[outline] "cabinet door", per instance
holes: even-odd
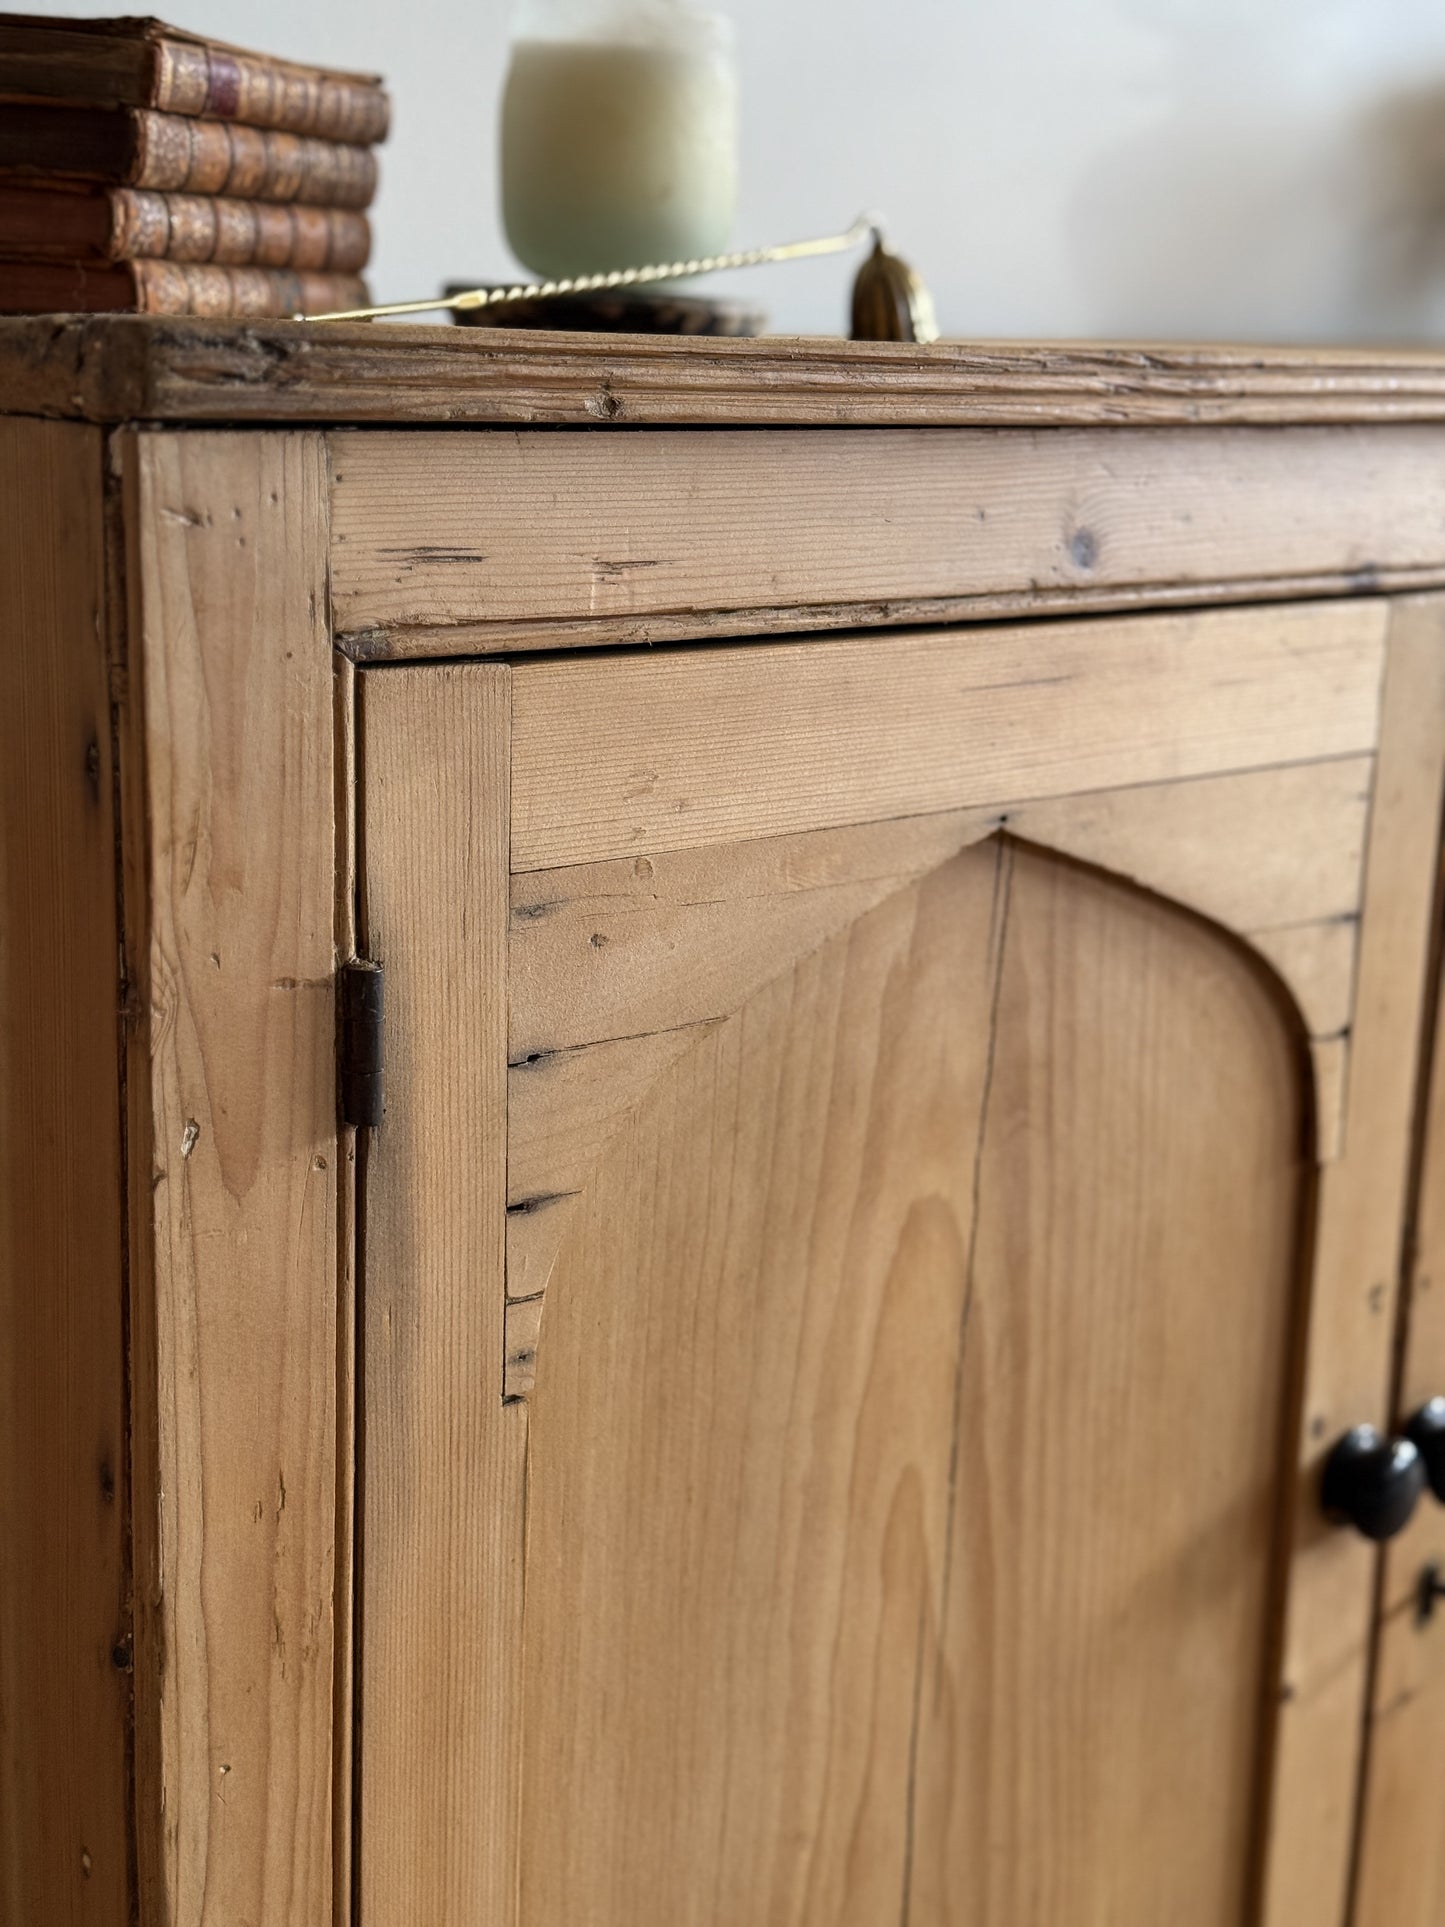
[[[387,1116],[365,1147],[359,1364],[357,1891],[361,1927],[871,1927],[1320,1925],[1344,1920],[1373,1599],[1374,1550],[1319,1516],[1319,1461],[1345,1428],[1384,1417],[1445,739],[1445,631],[1437,602],[1323,604],[561,660],[372,669],[358,679],[363,938],[386,972]]]

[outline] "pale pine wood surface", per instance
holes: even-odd
[[[46,1481],[17,1485],[0,1549],[0,1918],[108,1923],[132,1902],[160,1919],[248,1927],[346,1919],[353,1791],[344,1757],[360,1732],[361,1918],[373,1927],[425,1912],[486,1923],[603,1905],[577,1886],[583,1844],[541,1803],[550,1773],[587,1775],[566,1716],[548,1700],[553,1657],[597,1680],[589,1640],[629,1660],[626,1689],[592,1726],[628,1757],[618,1785],[657,1777],[642,1838],[662,1870],[647,1905],[686,1906],[690,1785],[665,1774],[757,1681],[722,1618],[688,1618],[741,1486],[727,1482],[794,1417],[702,1438],[660,1321],[693,1305],[685,1374],[733,1346],[742,1368],[705,1379],[721,1412],[781,1375],[821,1385],[810,1349],[771,1349],[826,1269],[790,1268],[759,1236],[791,1198],[847,1196],[870,1242],[912,1180],[871,1138],[841,1178],[827,1165],[839,1091],[900,1119],[914,1173],[948,1105],[975,1103],[977,1185],[929,1193],[966,1221],[978,1407],[1029,1413],[1092,1388],[1084,1432],[1109,1437],[1106,1357],[1086,1306],[1103,1296],[1150,1358],[1245,1344],[1241,1326],[1160,1325],[1124,1233],[1149,1212],[1116,1185],[1061,1207],[1067,1266],[1028,1211],[1070,1178],[1049,1134],[1162,1170],[1191,1250],[1240,1217],[1213,1194],[1211,1120],[1168,1111],[1154,1019],[1185,1043],[1171,1073],[1226,1091],[1241,1155],[1273,1171],[1247,1318],[1284,1320],[1220,1377],[1258,1381],[1236,1469],[1259,1515],[1263,1439],[1299,1393],[1300,1464],[1269,1840],[1265,1927],[1341,1921],[1363,1712],[1373,1560],[1314,1513],[1320,1452],[1345,1424],[1388,1416],[1395,1261],[1440,789],[1444,713],[1439,604],[1400,600],[584,663],[366,672],[374,691],[371,774],[361,774],[365,919],[415,995],[388,1019],[420,1124],[376,1136],[369,1195],[383,1283],[365,1326],[364,1465],[352,1572],[350,1140],[333,1109],[331,968],[351,943],[351,670],[329,662],[335,606],[347,649],[374,656],[719,635],[1174,600],[1398,588],[1445,577],[1437,499],[1445,359],[1051,349],[864,355],[768,343],[749,359],[647,344],[298,342],[263,330],[0,324],[0,389],[42,413],[834,424],[827,436],[120,436],[128,553],[103,552],[102,447],[87,431],[8,423],[0,454],[19,655],[0,881],[1,1092],[32,1161],[65,1129],[67,1189],[9,1163],[0,1234],[11,1281],[44,1273],[66,1283],[52,1307],[12,1283],[7,1328],[38,1368],[0,1378],[0,1439],[24,1462],[49,1425]],[[941,1920],[964,1891],[974,1915],[1032,1920],[1074,1904],[1173,1918],[1181,1866],[1202,1920],[1237,1918],[1269,1729],[1213,1656],[1229,1638],[1272,1676],[1268,1563],[1253,1525],[1231,1541],[1239,1584],[1205,1598],[1138,1562],[1136,1541],[1110,1540],[1117,1567],[1068,1566],[1067,1637],[1056,1654],[1057,1597],[1029,1594],[996,1507],[965,1516],[913,1477],[935,1435],[946,1346],[918,1335],[954,1290],[958,1254],[925,1227],[919,1263],[833,1271],[838,1291],[918,1315],[829,1336],[844,1370],[816,1410],[876,1448],[852,1459],[850,1536],[797,1513],[807,1575],[831,1559],[841,1630],[823,1700],[862,1749],[825,1740],[789,1776],[775,1810],[734,1774],[753,1740],[793,1745],[770,1698],[691,1785],[722,1813],[709,1839],[721,1889],[792,1921],[886,1908],[884,1868],[907,1869],[897,1904]],[[1436,1744],[1442,1672],[1410,1595],[1422,1555],[1436,1546],[1433,1506],[1384,1562],[1384,1618],[1369,1714],[1376,1764],[1366,1787],[1361,1926],[1434,1918],[1441,1864],[1420,1838],[1439,1828],[1414,1760]],[[1149,1753],[1158,1698],[1120,1681],[1125,1652],[1163,1676],[1165,1647],[1138,1601],[1157,1601],[1197,1660],[1168,1689],[1213,1722],[1201,1757],[1216,1789],[1193,1837],[1098,1868],[1090,1843],[1125,1831],[1125,1812],[1166,1815],[1180,1783]],[[1286,1354],[1295,1164],[1273,1156],[1308,1135],[1298,1049],[1308,1031],[1322,1177],[1302,1391]],[[911,1099],[895,1063],[867,1054],[869,1008],[921,1065],[924,1011],[954,993],[945,927],[989,988],[983,1071],[966,1017],[950,1005],[948,1077]],[[579,1494],[606,1512],[600,1460],[636,1464],[648,1490],[699,1467],[712,1502],[687,1507],[667,1565],[659,1521],[627,1519],[567,1557]],[[1442,1388],[1431,1334],[1431,1136],[1401,1410]],[[1014,1716],[1019,1682],[1112,1681],[1105,1784],[1083,1696],[1044,1731]],[[1065,1510],[1045,1454],[992,1460],[993,1431],[958,1431],[993,1498]],[[131,1482],[124,1462],[120,1237],[94,1191],[108,1167],[122,1196],[119,1109],[130,1155]],[[894,1580],[928,1593],[939,1544],[974,1547],[987,1599],[949,1579],[953,1616],[898,1618]],[[524,1537],[598,1613],[540,1628],[524,1611]],[[994,1642],[1003,1683],[955,1668],[957,1692],[928,1708],[919,1653]],[[638,1302],[657,1319],[575,1404],[547,1389],[617,1345]],[[115,1062],[115,823],[119,795],[128,1079]],[[682,1669],[658,1663],[661,1645],[720,1626],[721,1716],[714,1659]],[[28,1546],[65,1575],[39,1615],[12,1576]],[[618,1606],[607,1560],[662,1560],[656,1589]],[[609,1832],[591,1867],[623,1907],[630,1837]],[[749,1175],[746,1119],[778,1123],[763,1203]],[[1132,984],[1135,1024],[1088,1073],[1115,1006],[1097,987]],[[124,1807],[132,1590],[135,1637],[134,1847]],[[1012,1854],[1001,1872],[989,1844],[1013,1825],[1048,1836],[1050,1856]],[[1301,1029],[1255,961],[1175,907],[1235,930],[1289,989]],[[1142,1437],[1162,1433],[1152,1382],[1123,1388]],[[743,1864],[722,1849],[756,1821],[775,1845]],[[848,422],[934,423],[931,437],[845,432]],[[799,1877],[796,1826],[808,1808],[822,1845]],[[704,1248],[721,1299],[670,1260]],[[773,1281],[749,1347],[735,1305]],[[1132,1575],[1124,1637],[1097,1607]],[[690,1451],[670,1458],[647,1427],[677,1421]],[[821,1104],[829,1127],[799,1148],[796,1120]],[[966,424],[1052,425],[1049,434],[978,435]],[[85,736],[76,790],[55,746]],[[625,1720],[636,1716],[658,1745],[634,1759]],[[354,1582],[360,1698],[349,1702]]]
[[[521,1920],[636,1906],[637,1870],[627,1856],[646,1851],[659,1921],[714,1903],[782,1921],[876,1916],[882,1886],[907,1863],[916,1919],[946,1919],[956,1890],[968,1894],[973,1916],[1040,1918],[1079,1892],[1100,1918],[1236,1919],[1267,1851],[1266,1921],[1342,1920],[1370,1612],[1369,1556],[1315,1520],[1314,1484],[1323,1447],[1383,1391],[1390,1310],[1359,1284],[1360,1260],[1398,1224],[1439,781],[1434,603],[1363,604],[1192,619],[1186,660],[1209,662],[1224,696],[1194,705],[1199,748],[1153,743],[1175,781],[1140,781],[1140,743],[1152,733],[1151,680],[1172,688],[1180,656],[1096,634],[1098,661],[1147,663],[1115,705],[1150,717],[1140,734],[1099,753],[1098,789],[902,817],[892,783],[913,784],[936,739],[938,771],[979,741],[997,756],[995,723],[1013,699],[1008,676],[960,716],[943,702],[945,637],[889,646],[888,674],[876,656],[839,666],[850,642],[690,657],[690,693],[661,660],[583,660],[473,672],[507,678],[513,727],[507,1037],[493,995],[455,1001],[441,988],[467,979],[486,907],[459,882],[474,859],[454,852],[443,909],[432,909],[428,967],[437,989],[407,1028],[427,1142],[436,1144],[425,1170],[412,1133],[392,1140],[405,1185],[391,1197],[384,1234],[398,1253],[424,1249],[440,1315],[396,1411],[478,1359],[484,1329],[503,1334],[498,1422],[520,1430],[479,1446],[477,1488],[503,1493],[492,1518],[494,1563],[455,1622],[426,1608],[435,1672],[469,1682],[477,1648],[456,1641],[481,1597],[517,1627],[517,1675],[497,1680],[498,1722],[458,1815],[451,1769],[430,1751],[415,1756],[386,1821],[372,1808],[365,1843],[380,1829],[389,1871],[404,1855],[395,1816],[420,1800],[437,1871],[476,1851],[519,1883]],[[1009,874],[1033,880],[989,1026],[1002,1117],[996,1184],[1020,1188],[1014,1232],[978,1231],[974,1259],[993,1250],[999,1277],[1032,1276],[1051,1312],[1005,1294],[993,1321],[1004,1334],[977,1387],[980,1410],[1017,1396],[1067,1399],[1117,1370],[1126,1445],[1136,1422],[1159,1446],[1197,1390],[1191,1368],[1209,1378],[1208,1397],[1240,1396],[1247,1419],[1203,1428],[1240,1444],[1233,1510],[1218,1490],[1164,1508],[1177,1521],[1176,1559],[1099,1618],[1089,1586],[1135,1570],[1122,1540],[1099,1569],[1081,1549],[1032,1608],[1013,1603],[989,1615],[1010,1571],[1023,1598],[1022,1568],[991,1502],[966,1522],[989,1585],[962,1638],[998,1640],[1007,1679],[1055,1682],[1043,1697],[1064,1710],[1036,1733],[966,1668],[913,1740],[890,1725],[915,1675],[869,1697],[882,1674],[856,1655],[897,1657],[880,1574],[935,1572],[938,1514],[926,1480],[908,1485],[913,1523],[888,1539],[867,1487],[859,1542],[815,1514],[793,1570],[861,1556],[868,1582],[832,1589],[878,1617],[839,1677],[842,1731],[855,1736],[828,1766],[829,1742],[777,1708],[822,1691],[806,1657],[825,1637],[782,1653],[727,1631],[743,1570],[722,1550],[765,1530],[738,1469],[753,1448],[748,1427],[771,1437],[795,1409],[774,1374],[820,1370],[802,1317],[809,1238],[864,1236],[888,1184],[860,1150],[832,1181],[826,1212],[810,1186],[837,1116],[886,1164],[890,1133],[866,1134],[867,1092],[892,1074],[879,1041],[877,1010],[918,1016],[942,997],[905,993],[910,970],[942,969],[921,937],[899,935],[924,900],[1008,854]],[[417,854],[434,836],[472,847],[478,797],[492,792],[477,699],[447,726],[427,721],[444,669],[367,671],[363,688],[387,694],[394,782],[384,843],[388,888],[435,894],[418,880]],[[488,1106],[457,1105],[457,1065],[509,1055],[507,1289],[448,1311],[446,1203],[468,1195],[496,1152]],[[1327,1173],[1314,1257],[1309,1376],[1299,1488],[1280,1474],[1296,1419],[1307,1027],[1317,1032],[1315,1154],[1328,1159],[1328,1112],[1347,1102],[1346,1185]],[[1167,1850],[1141,1853],[1131,1833],[1141,1811],[1183,1813],[1185,1782],[1198,1803],[1198,1759],[1150,1754],[1155,1687],[1142,1700],[1117,1681],[1145,1659],[1178,1686],[1178,1638],[1201,1641],[1186,1672],[1194,1710],[1164,1721],[1193,1736],[1206,1706],[1214,1723],[1201,1743],[1211,1790],[1189,1827],[1162,1821]],[[905,1458],[937,1413],[927,1389],[946,1345],[860,1314],[848,1343],[878,1343],[881,1383],[916,1382],[916,1397],[886,1401]],[[1027,1425],[1023,1468],[994,1460],[992,1427],[981,1423],[971,1459],[1003,1492],[1063,1495],[1078,1455],[1033,1472],[1043,1421]],[[960,1010],[965,958],[998,964],[997,913],[975,904],[951,932]],[[863,724],[848,721],[875,696],[881,731],[922,716],[906,754],[857,771]],[[937,1306],[948,1266],[835,1274],[852,1290],[903,1290]],[[528,793],[567,813],[559,867],[519,840]],[[1290,985],[1300,1016],[1243,953],[1174,905],[1230,923]],[[786,699],[749,708],[731,658],[787,672]],[[1059,738],[1042,739],[1064,771],[1105,706],[1081,702]],[[1137,1276],[1188,1275],[1192,1250],[1211,1289],[1128,1299]],[[1229,670],[1255,660],[1266,667],[1242,736],[1232,717]],[[1287,1635],[1279,1632],[1281,1518],[1299,1514]],[[695,744],[685,810],[657,771],[656,751]],[[1109,1180],[1070,1189],[1069,1163],[1049,1143],[1109,1159]],[[1030,842],[1136,877],[1172,904],[1028,848]],[[1030,1392],[1029,1361],[1053,1327],[1076,1333]],[[456,1598],[462,1572],[453,1542],[431,1559],[440,1598]],[[1183,1389],[1172,1404],[1138,1362],[1176,1355]],[[1034,1824],[1031,1850],[989,1855],[997,1830]],[[1359,1079],[1345,1075],[1345,1032],[1360,1031],[1371,1059]],[[1275,1772],[1273,1693],[1282,1640],[1286,1699]],[[565,759],[543,727],[544,712],[593,759]],[[1103,1717],[1109,1757],[1132,1764],[1100,1777],[1092,1720]],[[893,966],[867,962],[875,927],[894,929]],[[807,1869],[789,1813],[811,1812],[815,1852]],[[911,1832],[882,1789],[914,1781]],[[689,1499],[673,1527],[660,1498],[675,1475]],[[527,1460],[525,1509],[497,1468]],[[1162,1226],[1150,1214],[1159,1184],[1182,1187]],[[1212,1028],[1233,1008],[1244,1040],[1232,1051]],[[1131,1096],[1110,1096],[1120,1063],[1140,1065]],[[793,828],[838,783],[821,828]],[[1000,1748],[991,1776],[968,1778],[978,1749]],[[1056,981],[1071,956],[1092,957],[1081,984]],[[1067,1682],[1115,1681],[1074,1707]],[[948,1649],[949,1621],[922,1622],[938,1654]],[[501,1827],[491,1858],[480,1845],[485,1809]],[[1069,1238],[1036,1238],[1039,1222],[1076,1223]],[[1230,1349],[1217,1374],[1198,1365],[1211,1344]],[[1198,1567],[1200,1517],[1221,1519]],[[1271,1829],[1259,1828],[1267,1778],[1276,1782]],[[1067,1068],[1090,1047],[1107,1053],[1094,1071]],[[1243,1293],[1239,1315],[1221,1316],[1219,1290]],[[1097,1266],[1077,1300],[1066,1295],[1085,1260]],[[744,1319],[742,1306],[775,1274],[777,1287]],[[916,1660],[921,1624],[915,1612],[901,1647]],[[1090,1316],[1112,1289],[1126,1294],[1114,1315]],[[742,1739],[708,1749],[735,1713]],[[1219,1471],[1213,1451],[1189,1461],[1202,1479]],[[918,1106],[944,1101],[920,1071]],[[675,1666],[667,1640],[701,1639]],[[977,636],[953,639],[970,673]],[[1029,643],[1047,657],[1059,639],[1034,630]],[[589,1779],[590,1743],[613,1769]],[[1105,1869],[1087,1843],[1115,1836]],[[1241,1564],[1225,1584],[1220,1563],[1235,1545]],[[732,1398],[753,1416],[719,1426]],[[776,1605],[776,1569],[756,1595]]]
[[[360,1223],[357,1186],[358,1132],[343,1123],[338,1135],[338,1174],[336,1382],[337,1391],[334,1598],[334,1704],[332,1764],[332,1927],[352,1927],[352,1884],[354,1855],[355,1655],[357,1424],[357,1318]],[[333,686],[336,867],[335,933],[339,959],[352,959],[357,953],[357,695],[355,674],[349,659],[336,655]]]
[[[1360,1882],[1353,1927],[1435,1927],[1445,1915],[1445,1829],[1438,1762],[1445,1723],[1445,1669],[1439,1657],[1439,1611],[1427,1627],[1416,1625],[1414,1598],[1391,1608],[1381,1628],[1379,1660],[1373,1683],[1368,1740],[1366,1798],[1362,1811]],[[1427,1536],[1423,1527],[1409,1534],[1417,1550]],[[1430,1536],[1439,1542],[1438,1526]]]
[[[1329,1529],[1318,1514],[1318,1479],[1325,1451],[1347,1427],[1362,1422],[1388,1424],[1399,1265],[1445,764],[1445,600],[1427,597],[1392,603],[1375,792],[1371,816],[1345,1118],[1345,1153],[1321,1173],[1316,1211],[1314,1270],[1299,1443],[1264,1926],[1343,1921],[1352,1847],[1375,1569],[1375,1553],[1362,1538]]]
[[[508,1297],[507,1387],[519,1396],[530,1390],[542,1293],[590,1172],[609,1140],[659,1074],[709,1026],[731,1015],[762,984],[912,879],[1000,827],[1127,877],[1204,913],[1246,939],[1285,980],[1309,1032],[1316,1076],[1317,1154],[1326,1160],[1339,1152],[1372,763],[1368,757],[1329,762],[985,808],[516,874],[512,877],[509,949]],[[822,733],[805,753],[821,789],[832,777]],[[694,665],[700,700],[707,706],[708,663]],[[795,743],[801,726],[784,719]]]
[[[849,823],[1360,755],[1375,747],[1386,604],[1361,602],[964,631],[912,632],[878,643],[868,637],[711,650],[700,665],[689,651],[518,664],[514,679],[513,869],[526,870]]]
[[[144,1635],[138,1643],[137,1799],[144,1903],[150,1917],[191,1927],[314,1927],[330,1915],[336,1445],[337,1141],[334,1054],[334,801],[332,681],[325,625],[323,447],[316,435],[139,436],[127,445],[133,615],[131,682],[123,771],[131,844],[130,937],[145,1016],[134,1032],[130,1076],[138,1429],[137,1462],[155,1481],[137,1492],[136,1563]]]
[[[515,1066],[583,1046],[726,1015],[772,966],[811,947],[906,879],[1001,827],[1143,883],[1248,938],[1290,985],[1312,1034],[1327,1037],[1348,1023],[1374,761],[1363,757],[1020,803],[1006,798],[977,809],[895,819],[843,830],[823,830],[514,874],[511,883],[509,1054]]]
[[[386,971],[388,1116],[369,1144],[365,1182],[358,1706],[358,1927],[404,1927],[423,1920],[451,1927],[493,1927],[510,1917],[515,1895],[517,1669],[520,1665],[527,1408],[502,1403],[506,1063],[505,970],[508,763],[506,670],[460,666],[451,670],[385,671],[362,679],[359,792],[364,942]]]
[[[1069,342],[942,342],[928,346],[785,337],[738,340],[570,335],[420,326],[51,316],[40,319],[0,318],[0,406],[9,412],[101,420],[602,423],[934,424],[968,422],[1002,425],[1440,420],[1445,417],[1445,356],[1428,349]]]
[[[1445,430],[1398,428],[1183,431],[655,433],[643,435],[343,434],[332,437],[335,624],[368,656],[456,654],[918,621],[1047,607],[1049,600],[1189,595],[1271,594],[1271,585],[1371,588],[1401,572],[1445,572]]]
[[[0,606],[8,664],[0,713],[0,1469],[0,1923],[14,1927],[115,1927],[129,1917],[128,1760],[130,1641],[122,1274],[122,1211],[113,765],[107,675],[100,434],[78,426],[0,422]]]
[[[1007,823],[1010,833],[1074,854],[1159,891],[1279,953],[1279,967],[1304,1004],[1313,1000],[1319,975],[1331,976],[1359,911],[1373,761],[1367,756],[1028,802],[1002,797],[996,806],[760,839],[719,850],[676,851],[519,873],[511,879],[509,1053],[514,1059],[727,1012],[772,960],[809,946],[903,880]],[[1329,961],[1310,953],[1316,939]]]
[[[1445,1916],[1445,1792],[1436,1766],[1445,1743],[1445,1610],[1422,1622],[1416,1611],[1421,1573],[1432,1562],[1445,1570],[1445,1509],[1427,1496],[1408,1529],[1386,1549],[1383,1565],[1382,1614],[1371,1697],[1355,1927],[1432,1927]],[[1405,1274],[1404,1339],[1396,1402],[1396,1419],[1403,1424],[1427,1399],[1445,1393],[1445,1032],[1437,989],[1433,1058],[1427,1079],[1418,1197]]]
[[[1301,1167],[1299,1055],[1289,1025],[1245,959],[1171,910],[1039,855],[986,845],[892,895],[692,1044],[633,1112],[591,1181],[547,1298],[531,1429],[520,1921],[815,1923],[1238,1921],[1248,1878],[1272,1519]],[[1180,1406],[1209,1450],[1178,1452]]]
[[[1130,877],[1279,952],[1279,967],[1305,1003],[1337,968],[1335,954],[1358,916],[1373,763],[1365,756],[1030,802],[1000,798],[999,804],[828,831],[754,838],[715,856],[705,848],[528,871],[512,876],[509,1050],[513,1059],[727,1012],[737,986],[754,982],[781,945],[808,944],[911,875],[1000,827]],[[1327,957],[1309,952],[1314,937]]]

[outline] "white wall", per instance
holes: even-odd
[[[933,288],[945,332],[955,335],[1402,339],[1445,332],[1445,7],[1433,0],[890,0],[730,0],[740,43],[743,96],[743,183],[738,245],[828,231],[873,208]],[[179,23],[256,48],[384,72],[396,98],[394,134],[384,154],[373,285],[380,300],[430,293],[445,279],[513,273],[496,216],[495,109],[506,57],[507,8],[491,0],[174,0]],[[844,316],[848,266],[826,261],[759,272],[733,284],[763,297],[779,331],[836,332]]]

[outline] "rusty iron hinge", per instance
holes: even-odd
[[[358,957],[343,964],[340,971],[339,998],[339,1075],[341,1116],[344,1122],[355,1127],[375,1127],[381,1123],[385,1104],[383,1043],[384,975],[381,964]]]

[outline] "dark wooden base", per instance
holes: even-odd
[[[736,301],[680,293],[665,289],[621,289],[538,300],[503,302],[481,309],[455,312],[453,319],[462,326],[550,329],[566,331],[754,338],[764,332],[767,317],[763,312]],[[480,284],[457,282],[447,284],[444,291],[450,295]]]

